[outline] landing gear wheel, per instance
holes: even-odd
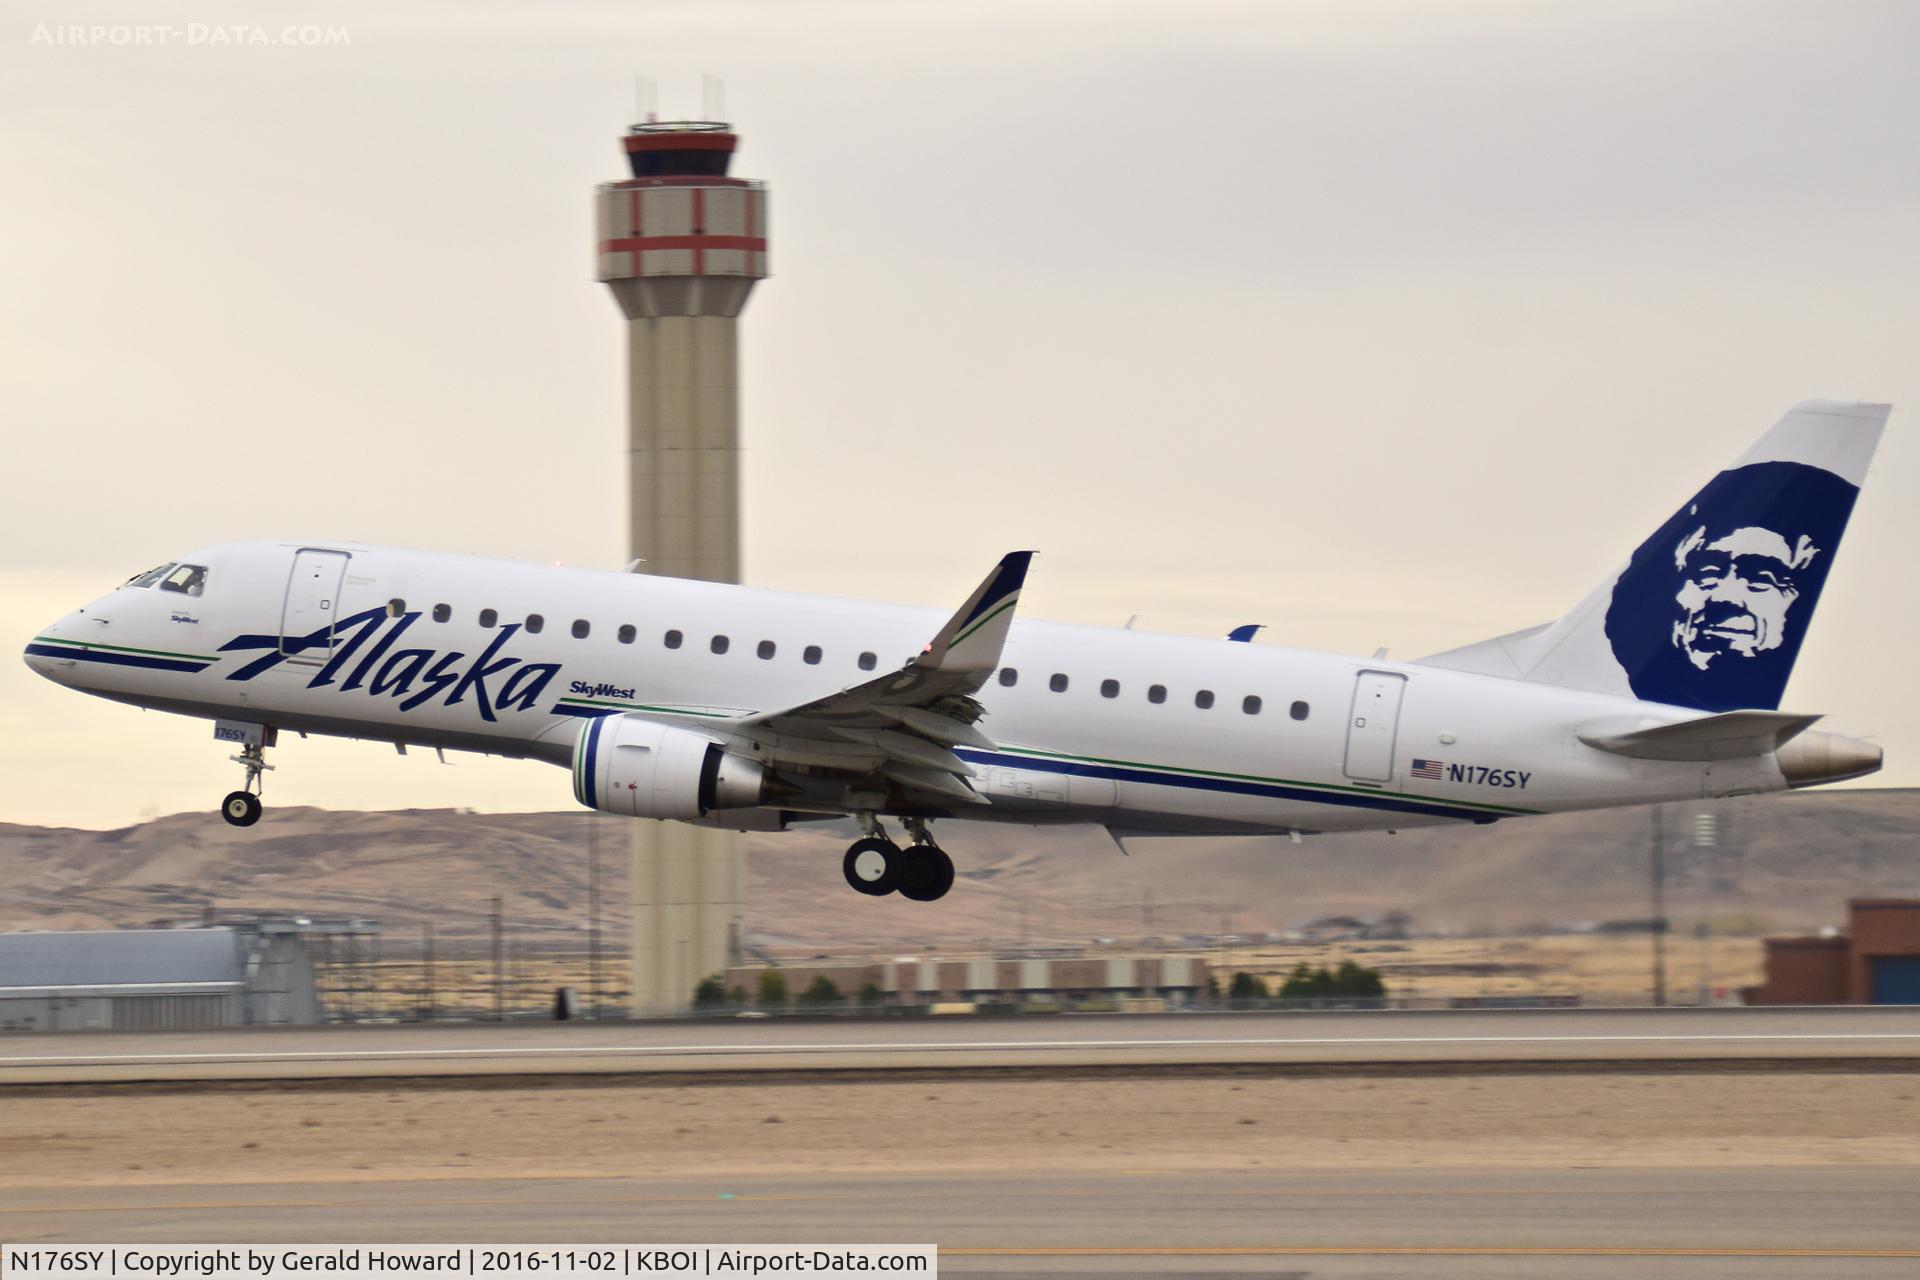
[[[857,891],[867,896],[882,896],[894,892],[899,886],[903,854],[900,849],[890,841],[881,838],[867,837],[852,843],[843,860],[843,873],[849,885]]]
[[[256,823],[262,814],[262,803],[256,795],[246,791],[236,791],[229,794],[222,803],[221,813],[226,822],[237,827],[247,827]]]
[[[939,847],[926,843],[917,843],[902,853],[903,865],[899,889],[902,896],[914,901],[929,902],[939,900],[951,889],[955,878],[955,870],[951,858]]]

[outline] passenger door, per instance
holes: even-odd
[[[332,630],[338,615],[338,598],[348,558],[348,553],[303,547],[295,554],[284,603],[281,630],[281,651],[291,662],[321,665],[331,656]],[[306,637],[322,632],[320,644],[305,645]]]
[[[1406,683],[1406,676],[1388,672],[1364,670],[1358,673],[1349,719],[1344,770],[1347,776],[1359,781],[1385,783],[1393,778],[1398,718]]]

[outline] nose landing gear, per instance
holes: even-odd
[[[246,779],[242,789],[229,793],[222,802],[221,815],[228,824],[238,827],[248,827],[255,824],[262,814],[263,808],[259,795],[264,772],[269,771],[274,767],[265,762],[264,752],[271,739],[243,744],[241,754],[231,757],[234,762],[242,764],[246,770]]]
[[[862,819],[868,835],[850,845],[843,859],[843,873],[849,885],[862,895],[881,897],[896,891],[911,901],[932,902],[944,897],[955,881],[955,871],[951,858],[934,843],[923,818],[907,818],[905,824],[914,842],[904,850],[887,837],[876,818],[865,814]]]

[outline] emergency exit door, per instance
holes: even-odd
[[[342,552],[304,548],[296,552],[284,604],[281,634],[281,650],[291,661],[323,663],[331,656],[332,632],[338,613],[338,599],[348,555]],[[319,643],[307,643],[309,637],[315,637]]]
[[[1358,672],[1348,724],[1344,771],[1349,777],[1359,781],[1388,782],[1393,776],[1398,719],[1407,677],[1398,674],[1377,671]]]

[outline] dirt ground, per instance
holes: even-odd
[[[1920,1078],[1910,1074],[1739,1074],[1337,1079],[1216,1079],[752,1084],[514,1089],[47,1094],[0,1096],[0,1200],[7,1188],[605,1176],[670,1171],[677,1175],[1017,1172],[1134,1173],[1292,1169],[1920,1166]]]

